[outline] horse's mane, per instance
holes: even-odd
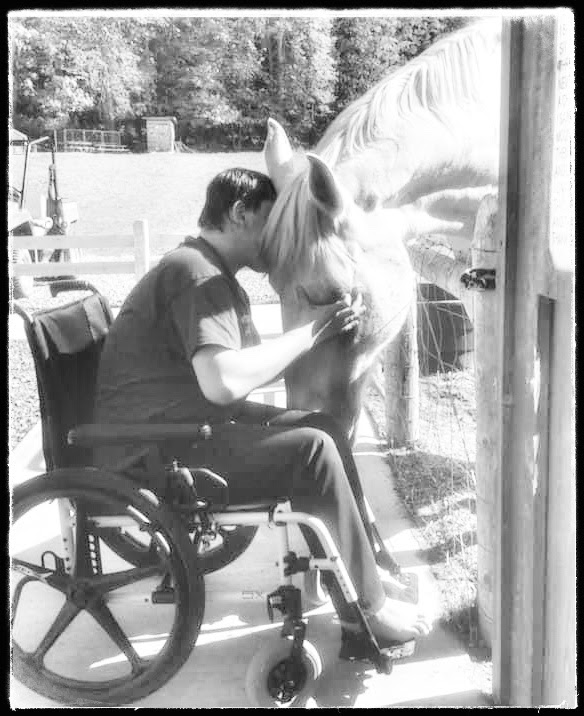
[[[484,88],[483,68],[490,70],[489,56],[494,46],[494,40],[500,29],[500,20],[490,19],[474,23],[439,40],[418,56],[392,72],[351,104],[332,122],[314,151],[332,166],[349,159],[376,142],[392,140],[392,122],[417,118],[425,116],[449,125],[464,104],[480,101]]]
[[[333,219],[318,209],[317,205],[310,199],[310,193],[307,166],[305,170],[299,172],[281,193],[270,214],[262,236],[262,256],[269,269],[270,282],[277,292],[287,285],[292,274],[309,274],[317,260],[324,266],[331,266],[335,257],[342,258],[340,265],[347,265],[347,260],[351,261],[342,237],[348,237],[349,225],[343,216]]]
[[[452,115],[456,116],[465,103],[479,102],[483,92],[481,69],[490,65],[486,57],[492,51],[496,34],[500,29],[500,21],[487,20],[471,25],[439,40],[420,55],[393,72],[343,111],[330,126],[314,151],[332,167],[350,159],[364,149],[392,139],[392,125],[398,119],[429,118],[448,123]],[[351,262],[342,240],[350,229],[351,223],[325,216],[310,199],[307,161],[301,156],[294,156],[294,177],[280,193],[266,225],[262,239],[262,255],[269,269],[270,281],[277,292],[288,283],[292,274],[308,274],[316,262],[327,265],[327,259],[341,258],[337,266]],[[338,242],[331,238],[335,235],[342,238]]]

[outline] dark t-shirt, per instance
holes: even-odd
[[[108,334],[100,361],[96,392],[95,421],[104,423],[221,421],[237,414],[239,404],[223,407],[209,402],[200,389],[191,362],[194,353],[204,345],[215,345],[234,350],[261,342],[252,321],[248,296],[214,250],[204,239],[188,237],[180,246],[166,254],[157,265],[138,282],[125,301]]]

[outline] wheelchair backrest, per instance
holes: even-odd
[[[39,403],[42,425],[43,450],[47,470],[91,464],[91,451],[68,445],[67,436],[69,430],[79,424],[92,422],[96,377],[102,346],[113,319],[112,313],[106,298],[98,293],[66,305],[37,312],[26,326],[26,334],[34,360],[39,397]]]

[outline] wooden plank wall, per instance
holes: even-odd
[[[133,249],[133,258],[128,260],[107,261],[72,261],[67,263],[67,271],[77,275],[118,274],[135,274],[137,280],[147,272],[151,266],[149,230],[147,221],[141,220],[133,223],[133,235],[62,235],[8,236],[9,255],[16,251],[33,250],[49,250],[71,248],[89,249],[94,248]],[[58,276],[63,274],[64,264],[60,262],[45,262],[29,263],[12,262],[9,267],[12,274],[18,276]]]
[[[554,134],[557,115],[558,21],[554,15],[541,16],[510,21],[505,33],[508,50],[509,91],[506,100],[509,119],[506,139],[505,212],[507,239],[505,253],[505,303],[503,319],[502,438],[501,474],[498,490],[494,633],[493,638],[493,692],[496,703],[529,707],[561,704],[575,706],[575,519],[573,327],[573,262],[558,269],[552,261],[550,250],[557,145]]]

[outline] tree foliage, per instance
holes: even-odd
[[[32,120],[42,118],[46,129],[65,126],[90,114],[93,122],[111,126],[116,118],[142,109],[148,102],[153,79],[143,52],[143,28],[127,19],[118,18],[82,17],[78,18],[49,16],[10,21],[13,106],[14,113]]]
[[[189,118],[196,122],[224,123],[238,119],[248,100],[249,88],[259,63],[258,51],[253,41],[254,29],[245,18],[169,18],[162,21],[158,32],[149,44],[156,69],[156,112],[165,115],[171,114],[181,118]]]
[[[267,18],[263,28],[264,68],[265,82],[269,90],[269,109],[273,115],[302,134],[307,134],[318,118],[329,115],[334,96],[334,61],[333,57],[332,24],[329,19]]]
[[[128,119],[150,115],[169,115],[177,117],[180,137],[185,141],[197,140],[205,130],[207,138],[222,126],[232,139],[252,138],[269,115],[279,119],[295,139],[312,145],[336,113],[370,87],[393,67],[400,65],[427,47],[440,35],[464,24],[460,18],[281,17],[159,16],[64,16],[51,13],[32,17],[9,17],[9,37],[11,53],[12,111],[14,126],[34,136],[50,129],[71,126],[112,127]]]

